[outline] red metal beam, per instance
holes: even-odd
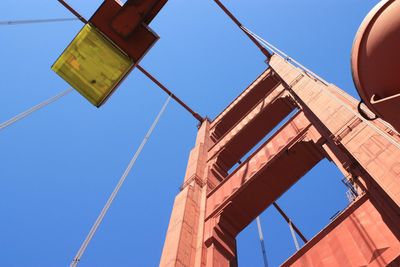
[[[194,111],[180,99],[162,84],[153,76],[143,68],[139,65],[135,66],[151,80],[157,85],[173,99],[185,109],[190,113],[201,123],[206,119],[204,118]],[[79,13],[63,0],[57,0],[73,14],[84,23],[88,23],[88,21],[82,16]],[[163,6],[157,6],[156,10],[160,9]],[[160,3],[164,3],[165,5],[165,1],[160,1]]]
[[[138,69],[144,74],[151,80],[156,84],[165,92],[169,95],[179,104],[189,112],[193,115],[193,117],[197,119],[201,124],[205,119],[197,113],[195,112],[180,99],[169,90],[162,84],[153,76],[149,73],[142,67],[139,65],[137,65],[137,69]]]
[[[276,209],[281,215],[285,220],[287,223],[291,223],[292,226],[294,230],[299,236],[303,241],[305,243],[309,242],[308,241],[307,239],[297,227],[293,222],[285,213],[276,202],[273,202],[273,205]]]
[[[129,37],[129,35],[133,33],[138,26],[143,22],[148,25],[166,3],[168,0],[150,0],[142,1],[132,0],[128,0],[120,9],[112,20],[111,27],[121,36],[125,38]]]
[[[219,7],[226,13],[241,30],[247,35],[250,39],[261,51],[268,59],[273,55],[265,48],[250,34],[246,31],[244,30],[243,26],[240,22],[219,0],[214,0]]]
[[[321,137],[316,134],[313,136],[309,133],[311,124],[303,113],[298,113],[265,142],[237,168],[207,194],[206,221],[220,215],[228,220],[232,220],[234,230],[230,230],[232,235],[237,234],[259,215],[264,210],[274,202],[307,172],[315,166],[324,156],[318,152],[316,144]]]
[[[57,0],[66,8],[74,15],[84,23],[86,24],[88,21],[82,16],[74,9],[68,4],[63,0]]]

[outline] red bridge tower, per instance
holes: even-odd
[[[282,266],[322,267],[327,266],[400,266],[400,135],[382,120],[368,121],[357,113],[357,101],[334,85],[324,82],[276,54],[271,57],[268,68],[213,121],[204,121],[199,129],[195,146],[191,151],[182,190],[176,197],[160,263],[162,267],[182,266],[189,267],[224,267],[237,266],[236,236],[263,211],[325,157],[334,163],[358,192],[358,196],[350,206],[285,262]],[[284,125],[232,172],[227,172],[249,151],[294,110],[298,110]]]

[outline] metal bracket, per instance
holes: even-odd
[[[360,102],[358,104],[357,109],[360,115],[365,119],[369,121],[373,121],[379,118],[378,117],[375,113],[374,113],[371,111],[375,116],[376,117],[372,117],[372,118],[368,116],[368,115],[361,107],[362,104],[366,104],[362,101],[364,100],[360,100]]]

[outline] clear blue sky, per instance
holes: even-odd
[[[166,97],[161,91],[138,71],[134,71],[103,108],[97,110],[76,92],[24,120],[0,132],[0,267],[45,267],[68,266]],[[201,114],[213,118],[266,68],[263,56],[211,0],[170,0],[150,26],[162,37],[141,64]],[[176,103],[172,102],[80,263],[81,267],[124,266],[158,266],[173,201],[184,176],[188,154],[195,140],[197,122]],[[285,0],[225,0],[224,2],[245,25],[326,79],[356,96],[350,73],[350,53],[353,39],[359,25],[366,14],[378,1],[362,0],[291,1]],[[0,54],[2,61],[0,69],[0,122],[4,121],[18,113],[66,89],[68,85],[49,69],[51,65],[83,25],[79,22],[0,27]],[[309,239],[326,225],[333,214],[347,205],[344,186],[340,182],[341,174],[329,161],[323,161],[277,201]],[[287,225],[274,209],[269,208],[261,216],[270,266],[277,266],[294,253],[295,248]],[[69,13],[55,0],[0,1],[0,20],[71,17]],[[263,266],[255,222],[251,223],[238,237],[239,262],[241,266]],[[83,1],[71,0],[71,4],[88,18],[102,1],[98,0]]]

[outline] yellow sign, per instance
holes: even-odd
[[[53,65],[52,70],[54,71],[94,105],[99,108],[116,88],[133,66],[133,61],[94,27],[87,23]]]

